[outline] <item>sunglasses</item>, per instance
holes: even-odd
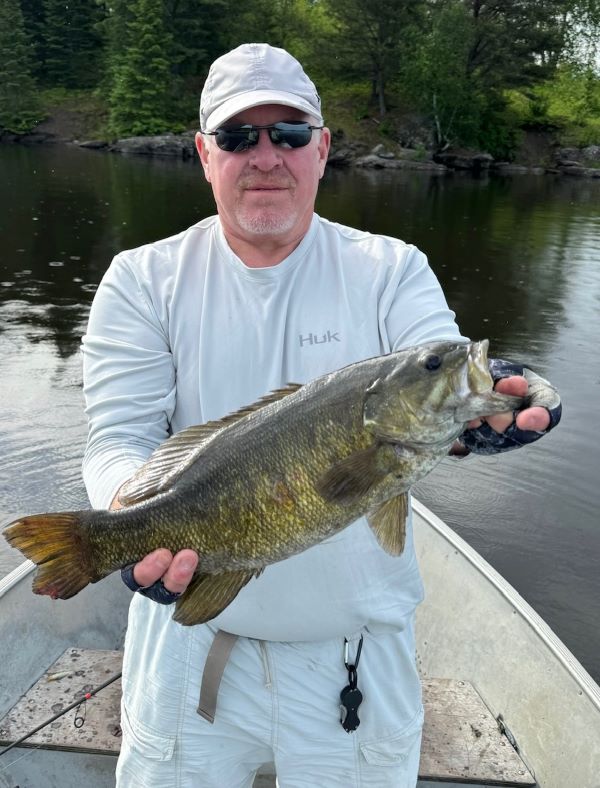
[[[314,126],[302,121],[280,122],[269,125],[243,125],[219,128],[214,132],[201,132],[215,137],[217,146],[222,150],[228,152],[243,152],[258,144],[261,129],[267,131],[271,142],[275,145],[287,148],[298,148],[306,146],[311,140],[313,130],[323,129],[323,126]]]

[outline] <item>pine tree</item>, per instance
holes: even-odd
[[[111,132],[117,136],[156,134],[169,130],[169,123],[167,119],[171,76],[168,56],[171,40],[165,29],[162,0],[135,0],[128,6],[133,18],[126,24],[125,50],[121,53],[114,52],[116,60],[113,72],[113,85],[109,99]]]
[[[73,88],[94,86],[98,78],[98,66],[102,43],[97,27],[102,17],[102,10],[99,3],[83,0],[44,0],[45,25],[44,30],[45,69],[44,78],[47,84]]]
[[[108,103],[119,72],[128,48],[128,26],[134,17],[130,0],[111,0],[106,10],[106,15],[98,26],[99,31],[103,40],[102,67],[102,76],[98,86],[101,94]]]
[[[228,49],[224,40],[224,31],[230,29],[232,20],[229,16],[229,0],[165,0],[165,22],[173,40],[172,53],[173,72],[184,78],[194,78],[207,72],[212,61]],[[242,13],[238,3],[235,13],[238,20]]]
[[[20,0],[20,3],[24,21],[25,31],[32,48],[32,65],[34,77],[38,80],[43,77],[45,69],[45,43],[44,39],[45,33],[45,19],[44,4],[43,0]]]
[[[337,31],[330,44],[335,55],[331,60],[331,66],[340,77],[345,74],[349,82],[359,75],[369,77],[371,83],[372,99],[377,105],[381,118],[386,114],[388,83],[392,81],[398,72],[400,63],[407,50],[407,42],[413,38],[425,5],[424,0],[327,0],[325,5]]]
[[[32,67],[31,49],[25,32],[22,12],[18,0],[0,0],[0,130],[16,133],[28,132],[41,118],[35,83],[31,75]]]

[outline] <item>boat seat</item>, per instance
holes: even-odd
[[[440,783],[452,783],[503,786],[535,786],[536,782],[506,736],[502,735],[496,721],[471,684],[463,680],[429,678],[423,681],[425,715],[419,785],[430,786]],[[0,745],[10,744],[120,671],[123,652],[68,648],[0,722]],[[120,707],[121,682],[119,678],[78,708],[74,709],[29,738],[22,746],[94,754],[118,755],[120,747]],[[275,786],[273,775],[262,774],[256,779],[255,787]],[[84,722],[76,728],[75,718]]]

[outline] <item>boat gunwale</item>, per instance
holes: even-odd
[[[472,547],[438,516],[419,501],[412,496],[412,508],[433,530],[456,550],[509,602],[513,609],[552,653],[598,711],[600,711],[600,687],[567,647],[544,620],[505,578],[498,572]]]
[[[515,611],[554,655],[572,678],[578,684],[595,707],[600,712],[600,687],[573,654],[543,619],[502,575],[498,572],[472,547],[438,516],[412,495],[411,504],[413,509],[434,531],[455,549],[482,575],[490,582],[511,605]],[[27,559],[20,564],[0,580],[0,599],[35,570],[37,565]]]
[[[0,579],[0,599],[36,569],[36,565],[30,560],[26,559],[6,575]]]

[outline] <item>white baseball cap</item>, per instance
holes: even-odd
[[[214,131],[230,118],[251,107],[269,104],[278,104],[296,108],[314,117],[319,123],[323,123],[320,98],[312,81],[308,78],[299,62],[285,50],[265,44],[251,43],[242,45],[215,60],[212,65],[202,91],[200,103],[200,124],[202,131]]]

